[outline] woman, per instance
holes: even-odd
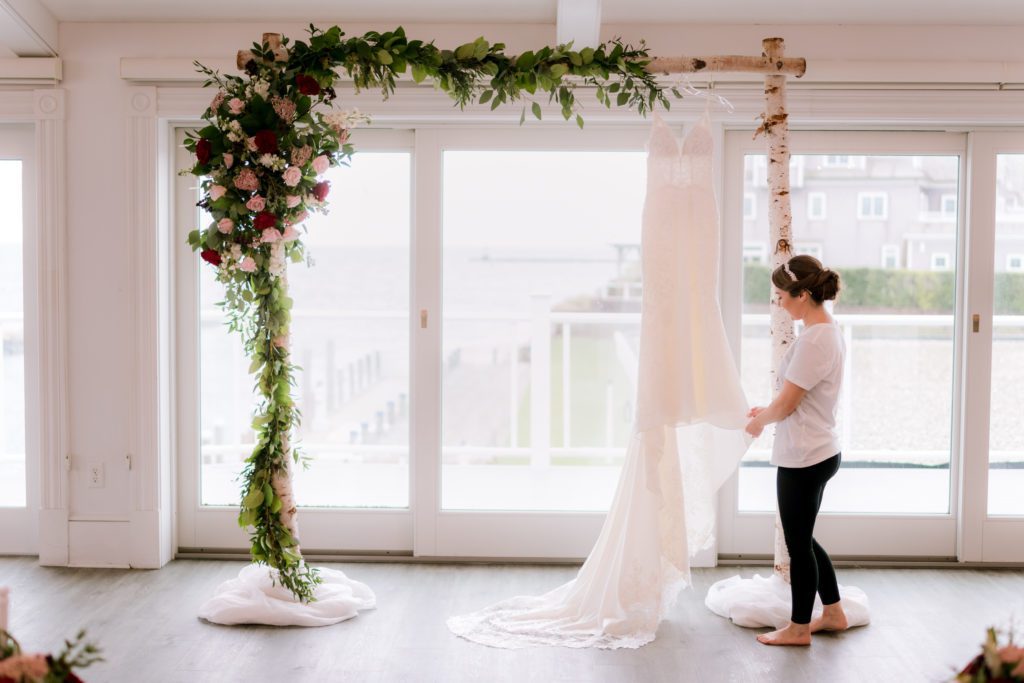
[[[849,626],[840,599],[836,576],[828,554],[813,538],[813,529],[826,484],[838,471],[841,458],[835,418],[844,365],[845,345],[841,331],[823,305],[823,301],[835,299],[840,289],[840,276],[809,256],[800,254],[772,272],[772,283],[777,288],[780,306],[795,320],[804,320],[804,330],[782,359],[778,374],[781,386],[769,407],[753,407],[745,430],[754,437],[759,436],[767,424],[777,423],[771,462],[778,467],[777,482],[778,509],[791,562],[792,611],[790,624],[784,628],[758,636],[760,642],[770,645],[810,645],[812,633],[821,630],[842,630]],[[823,614],[812,622],[812,610],[816,593],[820,595],[824,608]]]

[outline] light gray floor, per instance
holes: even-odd
[[[955,670],[975,654],[986,627],[1024,619],[1024,570],[840,569],[840,582],[864,588],[872,603],[873,624],[839,635],[818,636],[810,649],[767,648],[755,642],[756,631],[740,628],[710,613],[702,604],[708,585],[738,572],[746,576],[769,569],[730,568],[694,570],[694,587],[686,591],[663,624],[655,642],[638,650],[603,651],[541,648],[507,651],[476,645],[451,635],[444,619],[511,595],[541,593],[573,577],[575,567],[348,563],[329,565],[371,585],[378,597],[378,608],[345,623],[321,628],[220,627],[199,621],[194,614],[220,582],[236,575],[242,562],[179,560],[158,571],[42,568],[31,558],[0,558],[0,584],[12,587],[12,630],[28,650],[55,650],[81,626],[103,649],[108,661],[88,669],[84,678],[90,682],[203,682],[466,681],[567,682],[752,681],[870,682],[947,681]]]

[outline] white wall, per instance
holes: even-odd
[[[60,47],[67,101],[67,236],[69,251],[69,331],[70,437],[72,464],[69,510],[72,522],[70,543],[78,564],[129,565],[129,524],[133,504],[126,455],[131,450],[130,413],[134,333],[131,327],[132,283],[129,262],[129,236],[136,226],[129,224],[126,200],[126,91],[135,84],[123,81],[119,74],[120,58],[169,58],[228,59],[266,31],[279,31],[295,38],[303,36],[303,23],[291,25],[241,24],[61,24]],[[1017,27],[956,28],[950,27],[763,26],[606,26],[603,37],[620,36],[634,42],[644,37],[657,55],[758,54],[763,36],[785,36],[788,55],[807,57],[811,74],[817,61],[872,60],[1011,62],[1024,63],[1024,45]],[[554,25],[410,25],[405,28],[411,37],[433,39],[444,48],[482,36],[505,43],[511,54],[554,42]],[[103,462],[107,485],[101,489],[86,488],[83,475],[86,462]],[[349,34],[360,34],[371,26],[350,26]],[[156,457],[138,452],[136,458]]]

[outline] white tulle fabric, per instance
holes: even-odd
[[[791,615],[791,585],[776,573],[766,577],[756,575],[748,579],[736,576],[714,583],[706,596],[705,604],[712,612],[730,619],[739,626],[754,628],[764,627],[781,628],[789,623]],[[840,598],[850,627],[867,625],[870,621],[869,604],[866,594],[859,588],[848,586],[840,586]],[[820,598],[816,597],[811,619],[821,616],[822,608]]]
[[[301,603],[275,579],[276,571],[264,565],[249,564],[242,569],[238,577],[222,583],[211,598],[200,607],[198,617],[211,622],[224,625],[257,624],[277,626],[323,626],[337,623],[357,616],[360,611],[374,608],[376,604],[375,595],[367,585],[348,578],[342,571],[325,568],[318,569],[323,582],[315,589],[315,601],[305,604]]]
[[[670,129],[656,118],[649,143],[648,186],[642,225],[643,298],[635,423],[615,496],[595,546],[574,580],[543,595],[515,597],[467,615],[449,618],[448,627],[456,634],[479,643],[508,649],[543,644],[571,647],[637,648],[653,640],[662,617],[690,578],[689,556],[711,544],[714,521],[714,493],[734,470],[750,443],[743,430],[748,409],[724,329],[716,294],[719,258],[718,217],[711,182],[712,137],[706,120],[693,127],[680,149]]]

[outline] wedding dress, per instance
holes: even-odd
[[[718,299],[719,227],[712,185],[712,135],[706,118],[692,128],[680,148],[669,128],[656,116],[648,147],[647,192],[642,221],[643,296],[635,420],[617,490],[597,542],[575,579],[545,594],[511,598],[471,614],[449,618],[448,625],[455,634],[486,645],[509,648],[537,645],[558,645],[570,647],[635,648],[652,641],[663,616],[690,579],[689,557],[712,544],[715,492],[734,470],[751,442],[743,430],[748,408],[722,321]]]

